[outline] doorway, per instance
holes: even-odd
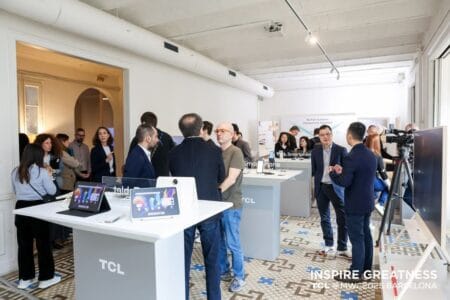
[[[108,128],[115,138],[114,123],[114,117],[112,107],[110,103],[110,98],[97,89],[93,88],[89,88],[81,93],[76,102],[74,114],[75,124],[75,128],[84,128],[87,136],[85,143],[92,146],[92,140],[96,131],[99,126],[103,126]]]

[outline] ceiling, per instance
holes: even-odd
[[[289,9],[284,0],[192,0],[178,1],[156,0],[83,0],[81,1],[112,14],[194,50],[227,66],[247,74],[256,74],[258,70],[300,65],[323,63],[325,59],[317,47],[305,42],[306,32]],[[432,16],[436,14],[441,2],[447,0],[289,0],[292,5],[324,47],[332,60],[336,61],[341,60],[399,55],[408,55],[411,60],[413,53],[420,49],[423,36],[429,26]],[[269,33],[263,28],[271,22],[279,22],[283,24],[281,32]]]
[[[16,49],[18,58],[25,58],[38,61],[52,65],[63,66],[77,71],[91,74],[95,76],[101,75],[118,77],[122,77],[122,69],[84,59],[82,59],[65,54],[59,53],[48,49],[33,45],[22,43],[16,43]]]

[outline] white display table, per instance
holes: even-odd
[[[75,271],[76,299],[185,299],[184,260],[184,239],[183,230],[231,207],[231,203],[212,201],[198,201],[198,207],[173,218],[132,222],[130,218],[130,200],[108,196],[108,200],[111,207],[111,211],[86,218],[58,214],[57,212],[67,209],[68,201],[60,201],[13,211],[15,214],[33,217],[73,228]],[[114,223],[106,223],[103,221],[113,219],[119,215],[123,216]]]
[[[284,159],[275,159],[276,164],[280,169],[293,170],[301,170],[302,174],[296,177],[295,186],[288,189],[284,188],[282,189],[281,208],[281,214],[285,215],[303,217],[310,217],[310,212],[312,197],[312,182],[311,159]],[[290,193],[294,191],[296,192],[294,194]]]
[[[292,197],[295,197],[296,185],[296,178],[302,174],[302,171],[296,171],[290,170],[282,172],[278,170],[272,171],[274,175],[257,174],[255,170],[245,170],[242,184],[243,202],[243,209],[241,221],[241,242],[244,254],[246,256],[259,259],[274,260],[278,257],[280,249],[280,200],[283,194],[283,190]]]

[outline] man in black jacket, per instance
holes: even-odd
[[[377,162],[375,155],[362,142],[365,130],[365,126],[360,122],[355,122],[349,125],[347,133],[347,142],[352,148],[348,156],[344,158],[342,167],[337,163],[329,174],[330,178],[338,185],[345,187],[345,211],[349,237],[352,245],[352,262],[349,272],[340,274],[334,278],[337,280],[347,282],[358,282],[364,279],[366,272],[370,272],[372,267],[373,253],[373,242],[370,230],[370,217],[374,207],[373,193]]]
[[[184,137],[184,141],[169,152],[169,163],[170,171],[173,176],[194,177],[196,181],[197,194],[199,199],[221,201],[222,197],[219,188],[225,177],[225,169],[221,149],[214,145],[209,144],[200,137],[200,132],[203,124],[200,116],[194,113],[183,115],[179,122],[179,127]],[[185,279],[186,299],[189,299],[189,279],[191,258],[192,254],[196,227],[199,230],[206,271],[207,298],[210,300],[221,300],[220,280],[219,251],[221,243],[221,233],[220,222],[222,214],[218,214],[189,228],[185,229],[184,233],[185,253]]]
[[[153,166],[155,170],[156,177],[163,176],[169,176],[168,154],[175,145],[173,141],[171,136],[167,133],[157,128],[157,116],[152,112],[146,112],[142,114],[140,119],[142,124],[147,124],[151,126],[157,130],[157,134],[159,142],[154,148],[151,154],[151,159]],[[130,145],[128,155],[131,151],[138,143],[136,136],[135,136],[132,141]]]

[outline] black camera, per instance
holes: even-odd
[[[390,129],[386,130],[386,143],[395,143],[397,146],[397,148],[406,147],[410,147],[413,145],[414,141],[414,136],[412,131],[407,131],[395,129]]]

